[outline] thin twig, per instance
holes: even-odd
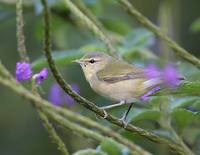
[[[169,128],[169,129],[174,137],[177,143],[180,144],[185,151],[185,153],[186,151],[188,155],[194,155],[194,154],[188,147],[187,145],[186,147],[186,145],[181,138],[180,138],[172,127],[171,124]]]
[[[49,121],[46,115],[43,111],[38,109],[38,113],[40,117],[40,118],[43,122],[44,125],[46,129],[49,133],[49,136],[50,134],[52,140],[56,143],[57,146],[58,144],[58,148],[62,153],[64,155],[69,155],[69,154],[68,150],[67,150],[65,145],[61,139],[58,135],[54,128]]]
[[[175,50],[173,51],[182,58],[191,63],[197,67],[200,68],[200,60],[198,58],[191,54],[183,48],[176,43],[176,42],[169,38],[166,34],[161,31],[159,27],[158,27],[149,20],[143,15],[127,0],[118,0],[118,1],[128,13],[134,17],[135,17],[136,20],[144,26],[149,29],[159,37],[165,41],[168,45],[170,47]]]
[[[22,4],[22,0],[17,0],[16,5],[16,22],[17,32],[16,30],[17,38],[18,52],[22,61],[26,61],[28,62],[29,60],[29,56],[28,58],[27,53],[25,45],[25,40],[23,26],[24,28],[23,12]]]
[[[89,138],[91,138],[97,141],[102,142],[105,138],[105,137],[98,133],[83,127],[70,121],[69,120],[58,115],[54,112],[50,111],[52,112],[48,111],[47,113],[50,118],[51,116],[51,119],[55,121],[62,126],[69,129],[74,133],[80,134]]]
[[[50,122],[46,114],[44,113],[43,108],[35,106],[34,106],[36,109],[38,113],[40,118],[42,121],[44,126],[49,134],[50,137],[53,141],[58,147],[58,151],[59,150],[61,151],[63,155],[69,155],[69,153],[64,143],[57,133],[56,131]],[[40,93],[39,95],[36,84],[34,79],[31,79],[31,81],[32,93],[39,97],[40,97]]]
[[[103,117],[104,117],[104,113],[103,110],[99,109],[94,103],[89,101],[78,94],[71,89],[70,85],[65,82],[60,73],[57,69],[54,61],[51,54],[50,30],[49,11],[47,4],[45,0],[43,0],[44,12],[45,35],[44,42],[44,49],[47,60],[50,68],[55,78],[58,83],[66,93],[73,97],[78,103],[89,109],[95,113]],[[125,129],[131,132],[136,133],[150,140],[158,143],[167,145],[169,147],[174,151],[180,154],[185,154],[180,146],[175,144],[167,139],[164,138],[156,135],[152,133],[138,127],[136,127],[130,124],[129,123]],[[112,123],[118,126],[123,127],[124,127],[124,125],[122,121],[113,116],[109,114],[108,115],[106,119],[107,120]]]

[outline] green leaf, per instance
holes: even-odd
[[[112,31],[116,32],[120,34],[124,34],[128,33],[128,32],[131,28],[129,25],[124,22],[117,20],[110,18],[112,19],[108,18],[104,18],[101,20],[104,26],[108,29]]]
[[[135,47],[133,48],[143,48],[148,47],[154,44],[155,40],[153,33],[143,28],[138,28],[136,29],[135,29],[126,36],[122,42],[124,48],[125,46],[127,50],[128,49]]]
[[[136,29],[135,29],[129,33],[128,34],[122,41],[122,46],[120,46],[120,51],[125,59],[129,61],[134,59],[134,63],[135,63],[139,60],[145,61],[149,61],[149,59],[157,60],[157,57],[152,51],[148,49],[151,45],[153,45],[155,41],[155,37],[154,37],[153,33],[143,28],[138,28]]]
[[[104,48],[103,47],[101,44],[95,43],[97,44],[88,44],[83,46],[78,50],[80,51],[84,51],[82,52],[89,51],[87,52],[97,51],[106,52],[106,49]]]
[[[195,97],[197,96],[193,97],[190,97],[182,98],[178,100],[174,101],[176,102],[171,102],[171,107],[170,105],[171,109],[184,107],[192,105],[200,101],[200,97]]]
[[[189,126],[184,130],[183,137],[184,141],[185,141],[189,144],[195,147],[195,143],[199,141],[200,139],[200,132],[199,127],[198,125],[195,129],[194,126]],[[199,148],[200,144],[197,144]]]
[[[107,155],[105,153],[92,149],[84,149],[86,150],[81,150],[73,154],[74,155]]]
[[[191,28],[192,32],[200,32],[200,18],[199,18],[195,20],[192,24],[190,28]]]
[[[185,127],[190,123],[196,120],[200,119],[200,112],[194,112],[184,109],[174,109],[173,113],[172,111],[172,116],[174,119],[176,123],[178,129],[180,133],[181,132],[182,132],[184,128]]]
[[[144,120],[151,120],[155,121],[159,120],[160,116],[161,116],[161,112],[156,110],[152,110],[140,109],[136,108],[132,110],[129,115],[130,115],[130,122],[134,122]]]
[[[0,0],[0,4],[1,3],[5,4],[4,3],[8,5],[13,4],[15,5],[16,4],[16,0]],[[23,5],[28,6],[30,6],[33,2],[33,0],[27,0],[29,1],[25,1],[24,0]],[[3,4],[1,4],[1,5],[2,5]]]
[[[152,95],[152,96],[163,95],[187,95],[200,96],[200,81],[195,82],[191,82],[185,81],[176,88],[167,89],[163,89],[153,94]]]
[[[132,47],[134,48],[126,49],[128,50],[121,49],[120,52],[123,53],[123,58],[128,61],[130,61],[134,60],[134,64],[138,63],[136,62],[138,61],[142,61],[142,63],[146,62],[150,60],[154,60],[154,61],[158,60],[158,58],[153,52],[148,49],[145,48],[141,49],[143,48],[138,48]]]
[[[129,153],[129,152],[128,148],[127,148],[113,140],[114,139],[108,138],[106,138],[100,145],[100,150],[101,150],[109,155],[128,155]]]
[[[84,53],[83,51],[71,50],[67,50],[69,51],[56,51],[52,53],[53,58],[55,62],[55,63],[59,65],[72,63],[72,61],[76,59],[81,57]],[[33,61],[32,65],[31,63],[32,68],[36,69],[37,68],[41,68],[45,66],[47,66],[46,58],[43,56],[37,59],[38,60]]]

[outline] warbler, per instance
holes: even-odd
[[[129,107],[121,119],[125,125],[127,124],[126,119],[129,112],[134,102],[141,99],[141,96],[145,95],[147,92],[156,88],[155,91],[161,88],[158,87],[163,82],[162,78],[158,76],[157,78],[149,79],[145,74],[145,70],[142,68],[128,63],[120,59],[115,58],[108,55],[102,52],[90,52],[86,54],[80,59],[74,61],[80,65],[83,71],[86,79],[89,83],[92,89],[96,92],[102,96],[119,103],[103,107],[99,107],[104,110],[105,118],[107,117],[107,113],[105,110],[125,104],[129,104]]]

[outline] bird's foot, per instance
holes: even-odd
[[[123,117],[119,119],[122,123],[123,124],[123,128],[126,128],[128,124],[128,122],[125,117]]]
[[[100,107],[99,109],[103,110],[104,115],[103,118],[106,119],[108,115],[108,114],[104,108],[105,107]]]

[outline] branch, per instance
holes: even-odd
[[[20,84],[16,81],[4,66],[0,63],[0,73],[3,77],[0,76],[0,83],[8,87],[21,96],[26,98],[28,100],[36,107],[39,109],[41,109],[46,112],[46,111],[50,110],[51,111],[55,111],[55,112],[60,114],[61,115],[68,117],[73,120],[84,124],[85,125],[92,128],[95,128],[106,134],[106,135],[111,137],[113,138],[120,143],[132,149],[132,153],[133,152],[137,151],[140,154],[144,155],[148,155],[151,154],[123,137],[119,134],[112,130],[103,126],[88,118],[76,113],[69,110],[54,106],[52,104],[45,100],[41,99],[41,98],[39,95],[35,94],[32,93],[27,90]]]
[[[45,28],[44,45],[44,49],[47,60],[50,68],[55,78],[58,83],[66,93],[73,97],[78,103],[89,109],[95,113],[103,117],[104,117],[104,113],[103,110],[99,109],[93,102],[91,102],[79,95],[71,89],[70,85],[65,82],[60,73],[57,69],[54,62],[51,54],[50,31],[49,10],[47,5],[46,0],[42,0],[44,8],[44,20]],[[125,129],[126,130],[135,133],[139,134],[139,135],[144,137],[150,140],[158,143],[167,145],[169,147],[174,151],[180,154],[185,154],[180,146],[175,144],[168,140],[162,137],[160,137],[152,133],[142,129],[138,127],[136,127],[130,124],[129,123]],[[124,127],[123,122],[115,117],[109,114],[108,115],[106,119],[110,122],[120,127]]]
[[[79,134],[80,134],[89,138],[91,138],[99,142],[101,142],[107,137],[105,137],[98,133],[83,127],[72,122],[67,119],[62,117],[58,115],[54,112],[52,112],[48,111],[47,113],[50,118],[51,116],[51,120],[52,119],[62,126],[69,129],[70,130],[74,133]]]
[[[57,133],[53,126],[52,125],[49,121],[49,120],[47,116],[44,112],[43,108],[38,107],[38,106],[33,106],[35,107],[44,126],[49,134],[50,137],[53,141],[58,147],[58,148],[62,153],[64,155],[69,155],[69,153],[64,143]],[[40,97],[40,94],[38,92],[37,87],[35,83],[35,81],[36,80],[32,79],[31,80],[32,93],[36,96]],[[32,103],[35,105],[34,102]]]
[[[16,15],[17,25],[17,42],[18,52],[22,61],[30,62],[29,61],[29,57],[28,57],[26,48],[25,43],[24,29],[23,28],[24,24],[23,15],[23,11],[22,0],[17,0],[16,7],[16,11],[17,17]],[[41,120],[43,121],[44,126],[45,126],[47,131],[51,137],[52,140],[58,145],[58,149],[65,155],[69,155],[68,151],[65,146],[65,145],[61,139],[57,134],[53,127],[50,123],[47,117],[41,110],[41,109],[35,106],[35,107],[37,110]],[[31,85],[33,91],[36,95],[40,95],[37,92],[36,86],[34,81],[33,79]],[[12,79],[11,74],[10,76],[8,71],[5,75],[6,76],[10,79]],[[14,83],[14,80],[13,81]]]
[[[150,155],[150,153],[149,153],[138,146],[137,146],[124,138],[120,135],[116,133],[110,129],[107,128],[102,126],[95,122],[87,118],[75,113],[70,111],[66,109],[61,109],[63,108],[53,106],[53,105],[45,100],[44,101],[41,97],[34,93],[34,94],[30,92],[30,91],[26,89],[16,81],[14,79],[2,78],[0,75],[0,83],[8,87],[12,90],[32,103],[38,109],[42,109],[43,112],[48,113],[53,111],[62,115],[70,118],[77,122],[81,122],[87,126],[98,129],[107,135],[113,138],[120,143],[130,148],[130,149],[133,154],[136,152],[138,153],[136,154],[146,155]],[[4,75],[4,71],[8,71],[1,65],[0,64],[0,68],[2,75]],[[59,146],[61,149],[63,145],[59,145]],[[50,131],[54,130],[55,129],[51,129]],[[64,120],[66,119],[64,118],[63,118]],[[47,126],[49,126],[48,123]],[[62,152],[64,152],[63,149]],[[94,137],[89,137],[92,138]]]
[[[60,124],[64,127],[70,130],[76,134],[81,134],[83,136],[91,138],[99,142],[103,142],[107,137],[106,136],[102,136],[102,135],[98,133],[88,129],[76,124],[71,122],[65,118],[60,117],[60,116],[53,112],[48,112],[49,117],[50,117],[55,121]],[[144,154],[139,152],[135,150],[131,150],[132,155],[149,155],[149,152],[148,154]]]
[[[46,129],[54,142],[58,145],[58,149],[62,152],[63,155],[69,155],[69,154],[68,150],[67,150],[65,145],[61,139],[56,132],[54,128],[49,121],[45,113],[43,113],[43,111],[39,109],[38,108],[38,113],[40,117],[40,118],[43,122]]]
[[[120,57],[119,56],[117,52],[114,47],[113,47],[111,42],[110,40],[103,31],[97,22],[94,22],[94,18],[92,15],[92,19],[91,19],[82,12],[71,0],[64,0],[64,1],[66,5],[74,14],[75,15],[86,24],[87,27],[93,31],[95,35],[99,37],[101,41],[105,44],[108,50],[108,54],[109,52],[112,56],[116,57]],[[88,9],[87,12],[89,11]],[[91,14],[90,15],[91,17]]]
[[[23,61],[27,61],[28,63],[29,59],[29,56],[28,58],[27,53],[25,45],[25,40],[23,26],[24,26],[23,15],[22,0],[17,0],[16,5],[16,22],[17,32],[16,30],[17,36],[17,42],[18,52],[20,56],[20,57]]]
[[[98,123],[90,119],[79,114],[73,112],[69,110],[60,108],[61,107],[49,107],[44,109],[48,110],[46,111],[51,110],[51,111],[53,110],[61,115],[66,117],[74,121],[81,123],[90,128],[94,128],[99,130],[99,131],[103,133],[107,136],[111,137],[117,141],[118,142],[125,145],[126,146],[134,153],[136,151],[140,154],[144,155],[148,155],[152,154],[148,152],[142,148],[136,145],[132,142],[123,137],[119,134],[111,129],[101,125]]]
[[[149,20],[137,10],[136,9],[128,0],[118,0],[118,1],[128,13],[134,17],[135,17],[136,20],[144,26],[149,29],[159,37],[164,40],[167,44],[167,45],[173,49],[174,49],[174,52],[182,58],[191,63],[197,67],[200,68],[200,60],[198,58],[191,54],[179,45],[174,41],[167,36],[166,34],[161,31],[159,27],[158,27]]]
[[[44,124],[44,125],[46,128],[53,141],[58,145],[58,149],[65,155],[69,155],[69,154],[64,144],[48,120],[48,119],[45,114],[40,110],[42,109],[43,111],[43,106],[47,106],[51,103],[49,103],[41,99],[40,96],[39,96],[34,93],[32,93],[25,89],[25,88],[12,78],[12,80],[8,79],[9,78],[4,78],[0,77],[0,83],[8,87],[17,93],[21,96],[25,98],[36,107],[39,113],[39,115]],[[1,68],[3,67],[0,63],[0,68],[1,72],[0,73],[5,76],[4,72],[5,68]],[[10,75],[7,76],[11,77]]]
[[[97,19],[92,13],[85,5],[83,1],[78,0],[74,0],[73,2],[83,14],[89,18],[105,35],[105,32],[103,31],[105,31],[103,26],[99,20],[97,20]]]
[[[45,110],[45,108],[48,108],[52,106],[50,103],[45,100],[44,100],[39,96],[35,94],[33,94],[27,90],[21,85],[18,83],[13,83],[13,81],[0,77],[0,83],[8,87],[14,91],[21,96],[22,96],[28,100],[33,104],[39,109]],[[77,131],[77,132],[82,134],[86,136],[94,139],[98,141],[103,141],[104,139],[104,137],[99,134],[92,131],[79,126],[59,116],[52,112],[46,111],[45,111],[51,118],[63,126],[73,131]],[[48,120],[47,120],[45,115],[42,113],[40,113],[42,120],[45,120],[45,125],[48,129],[48,131],[50,131],[54,132],[54,130],[52,130],[52,126],[50,125]],[[57,137],[57,135],[53,138]],[[61,144],[60,148],[62,146]]]

